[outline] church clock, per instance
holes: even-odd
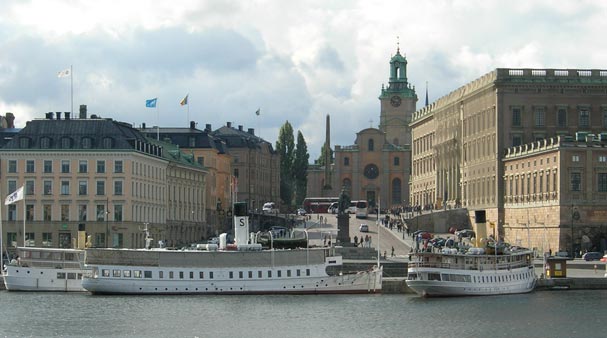
[[[393,107],[399,107],[401,104],[401,99],[400,97],[395,95],[391,97],[390,102]]]
[[[369,179],[373,179],[377,178],[379,174],[379,170],[377,166],[374,164],[367,164],[369,165],[365,166],[364,171],[363,173],[365,177]]]

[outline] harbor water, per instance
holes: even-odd
[[[410,295],[378,295],[236,296],[93,296],[86,293],[37,293],[0,291],[0,337],[275,337],[528,337],[605,337],[605,322],[604,307],[607,297],[607,291],[537,291],[529,294],[500,296],[425,299]]]

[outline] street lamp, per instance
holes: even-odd
[[[109,246],[109,198],[106,198],[106,209],[105,213],[106,213],[105,217],[106,227],[105,245],[107,249]]]
[[[574,221],[576,221],[580,219],[580,215],[577,209],[578,208],[573,205],[572,204],[571,223],[571,257],[575,259],[574,246]]]

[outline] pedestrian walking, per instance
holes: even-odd
[[[392,245],[391,250],[391,257],[394,257],[394,248]]]

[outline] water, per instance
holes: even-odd
[[[328,295],[286,296],[93,296],[86,294],[0,292],[0,337],[49,337],[53,336],[74,337],[320,337],[565,337],[605,337],[605,319],[604,308],[607,290],[595,291],[546,291],[520,295],[457,298],[424,299],[409,295]]]

